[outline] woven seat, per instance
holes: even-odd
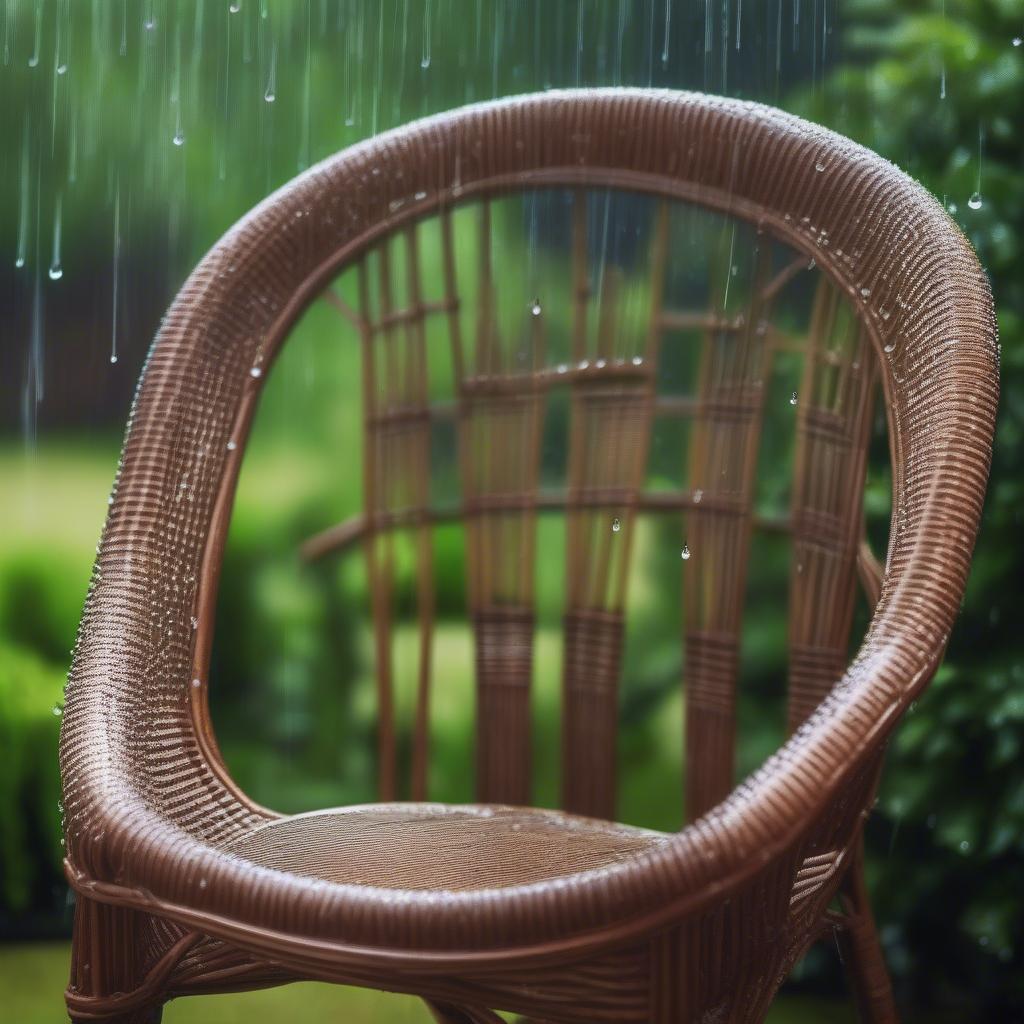
[[[893,166],[838,135],[763,106],[699,95],[635,90],[557,92],[476,106],[409,125],[334,156],[277,192],[234,227],[198,265],[163,321],[138,392],[66,693],[61,744],[67,875],[77,895],[68,1007],[74,1020],[154,1021],[167,998],[314,978],[418,994],[448,1024],[496,1024],[496,1009],[555,1023],[762,1022],[780,984],[813,942],[834,934],[864,1020],[894,1021],[894,1003],[863,882],[861,841],[889,736],[938,668],[964,589],[987,480],[999,382],[992,297],[972,249],[939,204]],[[238,476],[263,386],[300,315],[321,300],[337,312],[338,344],[354,345],[360,362],[361,510],[308,539],[302,556],[362,561],[377,715],[378,805],[282,817],[244,794],[221,757],[208,710],[217,587]],[[670,835],[617,825],[622,677],[651,641],[643,628],[672,608],[686,725],[679,728],[685,827]],[[465,560],[466,671],[475,687],[476,807],[429,804],[433,676],[440,610],[435,533],[457,531]],[[738,781],[737,741],[749,564],[768,535],[786,560],[786,636],[787,739],[759,769]],[[541,627],[561,645],[560,811],[531,810],[537,779],[532,693],[544,666],[533,650]],[[884,566],[869,546],[862,507],[874,409],[885,414],[892,471],[892,514]],[[562,604],[553,624],[536,580],[554,575]],[[537,540],[545,517],[561,530],[557,558]],[[851,633],[860,599],[868,627],[852,660]],[[399,682],[414,694],[410,721],[400,721]],[[336,472],[356,473],[349,451],[335,455]]]
[[[269,822],[227,844],[226,851],[257,865],[338,884],[409,890],[465,891],[522,886],[615,864],[667,841],[668,835],[555,812],[500,807],[421,805],[382,805],[309,813]]]

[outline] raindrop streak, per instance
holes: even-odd
[[[277,51],[277,39],[272,42],[267,85],[264,95],[264,100],[268,103],[273,103],[276,98],[276,73]]]
[[[661,55],[661,59],[663,66],[667,66],[669,59],[670,26],[672,5],[672,0],[665,0],[665,11],[664,32],[663,47]]]
[[[19,219],[18,225],[17,248],[15,266],[20,269],[25,265],[27,248],[28,213],[29,191],[29,130],[30,126],[29,115],[26,111],[23,126],[22,159],[21,166]]]
[[[61,260],[61,232],[62,210],[62,194],[58,193],[55,205],[53,232],[52,258],[49,273],[50,279],[55,281],[60,279],[63,275]]]
[[[944,51],[942,57],[940,77],[940,99],[944,100],[946,97],[946,68]],[[942,28],[943,36],[945,39],[946,15],[946,0],[942,0],[941,9]]]
[[[978,134],[978,154],[976,180],[976,189],[968,201],[969,208],[973,210],[977,210],[981,208],[983,204],[982,195],[982,170],[983,158],[984,130],[983,126],[979,121]]]
[[[40,56],[41,26],[42,10],[42,0],[37,0],[35,10],[34,33],[34,47],[33,52],[28,61],[28,67],[33,68],[38,67]]]
[[[432,5],[431,0],[426,0],[423,27],[422,53],[421,60],[421,68],[425,69],[429,67],[431,62],[431,35]]]
[[[118,323],[120,263],[121,251],[120,212],[120,185],[118,176],[115,192],[115,200],[113,230],[113,258],[112,273],[113,277],[112,296],[112,326],[110,362],[113,364],[118,362],[117,341]]]
[[[185,141],[185,137],[183,131],[181,116],[181,106],[179,101],[176,107],[176,124],[175,133],[172,139],[173,144],[179,147],[183,145]]]
[[[123,57],[127,54],[127,0],[123,0],[122,10],[121,33],[119,48],[119,55]]]

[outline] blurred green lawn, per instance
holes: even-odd
[[[427,1024],[432,1020],[418,1000],[410,997],[318,983],[303,983],[249,993],[187,998],[171,1003],[164,1012],[164,1024],[239,1024],[256,1020],[331,1020],[352,1024],[387,1021],[391,1024]],[[22,1024],[49,1024],[64,1019],[62,998],[70,954],[64,942],[0,947],[0,992],[3,998],[3,1019]],[[807,1024],[825,1021],[842,1024],[856,1020],[851,1008],[843,1004],[807,998],[781,998],[767,1019],[769,1024]]]

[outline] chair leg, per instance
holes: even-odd
[[[102,1022],[106,1024],[159,1024],[162,1016],[163,995],[153,976],[146,973],[149,933],[147,917],[135,911],[99,903],[80,896],[76,900],[72,945],[71,974],[65,996],[69,1015],[73,1022]]]
[[[837,934],[846,974],[856,1002],[861,1020],[869,1024],[897,1024],[898,1020],[891,984],[874,921],[863,876],[863,849],[857,853],[845,877],[840,890],[840,901],[844,911],[845,925]]]

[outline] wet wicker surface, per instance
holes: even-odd
[[[987,283],[970,246],[934,200],[899,170],[846,139],[766,107],[691,94],[611,90],[546,94],[468,108],[373,139],[318,165],[256,208],[205,256],[169,311],[148,361],[135,405],[69,682],[61,745],[69,875],[79,895],[69,1005],[79,1019],[145,1020],[167,995],[313,976],[406,990],[433,1000],[446,1021],[493,1021],[482,1006],[514,1009],[550,1020],[759,1021],[791,963],[826,927],[839,926],[856,992],[870,1020],[894,1019],[859,869],[859,836],[888,734],[938,665],[963,592],[986,484],[998,389],[994,315]],[[817,581],[795,597],[792,738],[756,774],[730,793],[734,604],[692,602],[693,713],[690,717],[688,802],[697,819],[675,836],[639,846],[547,818],[535,844],[469,816],[481,843],[464,843],[438,888],[412,887],[396,866],[392,888],[356,884],[364,870],[285,871],[269,840],[295,829],[241,794],[222,764],[210,725],[205,692],[217,578],[237,473],[262,380],[295,320],[339,270],[409,223],[459,202],[548,185],[619,188],[695,203],[755,226],[810,259],[855,314],[879,369],[891,438],[895,504],[881,596],[859,654],[821,706],[837,664],[831,625],[848,626],[845,583],[853,558],[840,521],[809,475],[792,527]],[[576,652],[565,683],[579,713],[568,718],[564,743],[582,774],[566,787],[566,806],[596,814],[609,807],[608,777],[584,740],[612,729],[622,589],[599,559],[566,569],[577,590],[565,622]],[[525,579],[489,563],[484,522],[476,609],[486,626],[485,666],[509,662],[522,675]],[[693,549],[719,552],[691,577],[741,590],[746,535],[724,514],[703,527]],[[756,438],[743,389],[710,401],[698,453],[727,442],[748,453]],[[608,486],[618,495],[634,486],[627,449],[594,476],[582,441],[574,491],[579,525]],[[358,853],[369,870],[368,842],[392,847],[379,863],[402,861],[394,841],[418,812],[403,810],[363,831]],[[621,384],[614,405],[634,452],[642,448],[643,387]],[[857,426],[805,418],[805,447]],[[523,783],[500,757],[491,767],[495,789]],[[555,850],[577,843],[570,870],[554,875]],[[742,497],[749,460],[740,458],[731,487]],[[830,922],[825,910],[838,892],[845,908],[842,922]],[[475,499],[494,502],[487,476],[476,476]],[[491,611],[496,598],[518,610],[503,624]],[[597,406],[583,393],[577,412],[585,424]],[[521,400],[508,415],[529,432]],[[408,857],[425,855],[419,840],[404,842]],[[516,699],[495,704],[516,721]],[[601,444],[601,419],[584,437]],[[524,750],[521,730],[506,750]],[[727,512],[734,499],[708,501]]]

